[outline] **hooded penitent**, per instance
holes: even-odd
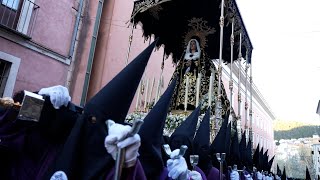
[[[163,131],[169,107],[176,83],[174,79],[159,100],[144,119],[144,122],[140,129],[139,134],[141,138],[141,146],[139,149],[139,155],[140,153],[139,159],[142,165],[146,175],[148,179],[155,178],[159,176],[165,166],[163,162],[162,157],[161,149],[163,142]]]
[[[56,162],[48,174],[49,179],[56,171],[63,171],[69,179],[105,179],[111,169],[114,165],[114,161],[109,153],[108,154],[104,146],[104,140],[108,133],[107,127],[105,123],[106,119],[111,119],[118,123],[123,123],[133,99],[137,88],[139,84],[151,54],[157,42],[157,40],[152,43],[106,85],[85,105],[83,114],[79,117],[65,145]]]
[[[209,107],[202,121],[200,126],[194,139],[194,154],[198,154],[199,156],[199,161],[197,166],[205,172],[206,175],[208,171],[211,170],[212,166],[211,157],[209,152],[210,138],[210,109]]]
[[[169,142],[169,144],[172,150],[176,149],[180,149],[181,145],[185,145],[189,147],[188,148],[184,156],[189,167],[190,168],[191,168],[190,161],[189,159],[190,155],[194,153],[193,148],[193,141],[196,130],[196,128],[200,111],[200,106],[199,106],[188,116],[184,122],[182,122],[180,126],[176,128],[176,129],[171,136]]]
[[[214,140],[210,146],[210,154],[212,158],[212,163],[214,167],[219,168],[219,164],[216,157],[216,153],[225,153],[229,152],[230,148],[230,141],[231,131],[231,127],[230,125],[230,130],[229,132],[228,122],[230,111],[229,111],[221,118],[223,118],[223,122],[217,135]]]

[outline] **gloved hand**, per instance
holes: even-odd
[[[42,88],[38,93],[40,95],[46,95],[50,96],[50,100],[52,104],[55,109],[59,109],[62,105],[67,106],[69,101],[71,101],[71,97],[70,97],[68,89],[66,87],[59,85],[58,86],[54,86],[46,88]]]
[[[250,174],[245,174],[247,175],[244,175],[246,180],[252,180],[252,178]]]
[[[257,178],[258,180],[262,180],[262,176],[263,177],[261,173],[258,171],[257,174]]]
[[[172,179],[185,180],[189,179],[188,170],[187,164],[185,159],[181,155],[179,158],[175,159],[172,159],[179,154],[180,150],[179,149],[175,149],[170,155],[170,158],[172,158],[167,161],[167,167],[169,174],[168,172],[168,177],[171,177]]]
[[[141,144],[141,140],[139,135],[135,134],[133,137],[129,137],[124,139],[122,138],[126,137],[129,132],[131,128],[129,125],[123,125],[116,123],[115,122],[111,120],[107,120],[106,122],[108,127],[108,136],[106,136],[105,141],[105,146],[109,154],[111,154],[114,160],[116,160],[116,155],[119,147],[120,148],[125,148],[125,167],[131,167],[135,165],[138,155],[138,151]]]
[[[202,180],[202,177],[200,173],[196,171],[189,171],[189,176],[191,180]]]
[[[239,180],[240,176],[239,178],[239,174],[236,170],[232,170],[232,172],[230,174],[230,179],[233,180]]]

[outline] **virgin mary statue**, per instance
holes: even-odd
[[[171,104],[171,110],[185,110],[185,102],[187,106],[187,110],[194,110],[196,107],[197,83],[197,78],[200,77],[199,92],[199,103],[201,102],[208,101],[208,96],[210,80],[210,76],[213,76],[212,89],[212,100],[211,105],[214,106],[215,101],[215,97],[217,97],[218,87],[218,75],[217,70],[212,60],[206,56],[206,53],[200,48],[202,47],[197,37],[192,37],[188,42],[182,59],[178,62],[174,73],[171,79],[178,78],[176,87]],[[223,84],[222,85],[222,114],[225,114],[229,107],[229,103]],[[186,83],[188,80],[188,86],[187,99],[186,96]],[[208,102],[205,103],[202,109],[206,109]],[[214,108],[211,109],[214,111]]]
[[[172,79],[177,77],[178,81],[171,105],[171,110],[184,110],[185,106],[186,92],[186,85],[188,80],[187,105],[187,110],[191,110],[195,109],[196,105],[196,95],[197,79],[200,75],[202,77],[199,96],[200,97],[208,92],[209,79],[211,72],[212,67],[209,61],[205,60],[205,56],[200,47],[199,41],[195,37],[189,40],[182,59],[178,63]]]

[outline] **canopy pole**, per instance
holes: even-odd
[[[248,109],[248,93],[247,95],[248,91],[246,90],[248,90],[247,86],[248,82],[247,84],[248,76],[248,52],[247,50],[246,57],[245,73],[245,134],[247,139],[248,137],[248,115],[247,117]],[[246,142],[248,142],[247,140]]]
[[[230,39],[231,51],[231,55],[230,72],[230,79],[229,83],[230,95],[230,112],[229,119],[228,123],[232,122],[232,115],[231,111],[232,111],[233,93],[233,53],[234,49],[233,51],[234,45],[234,17],[232,20],[232,33]]]
[[[237,127],[238,133],[242,134],[241,133],[241,100],[242,102],[241,97],[241,73],[242,69],[241,65],[242,53],[241,51],[242,47],[242,33],[240,33],[240,41],[239,46],[238,63],[238,110]]]
[[[131,32],[129,36],[129,43],[127,51],[126,60],[126,65],[128,65],[129,57],[131,49],[132,42],[133,38],[134,24],[133,22],[131,29]]]
[[[249,111],[250,121],[249,136],[252,142],[251,146],[252,145],[251,149],[253,146],[253,133],[252,129],[253,121],[253,106],[252,93],[253,95],[252,91],[253,87],[252,89],[253,85],[252,74],[252,62],[251,59],[249,64],[250,72],[250,107]]]
[[[222,58],[223,44],[223,40],[224,22],[224,0],[221,0],[221,11],[219,25],[220,23],[220,43],[219,58],[218,75],[218,96],[216,100],[215,113],[216,118],[215,125],[215,133],[217,136],[218,130],[218,121],[223,119],[222,118],[221,109],[222,109],[221,100],[221,84],[222,66]]]
[[[163,82],[162,81],[163,77],[162,79],[164,66],[165,54],[165,49],[163,53],[163,58],[161,66],[161,71],[157,87],[156,95],[154,104],[156,104],[159,99],[161,95],[161,86]]]

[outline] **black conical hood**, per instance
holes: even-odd
[[[106,150],[104,143],[105,138],[108,134],[108,129],[105,123],[106,119],[111,119],[118,123],[123,123],[140,81],[143,73],[153,49],[157,42],[157,40],[150,45],[116,76],[91,99],[84,107],[84,113],[79,116],[73,128],[58,157],[55,162],[47,173],[48,177],[43,179],[49,179],[55,171],[64,171],[68,177],[68,179],[105,179],[107,171],[108,173],[114,165],[114,161],[111,156]]]
[[[215,138],[210,146],[210,154],[212,158],[212,162],[213,166],[219,169],[219,163],[216,157],[216,153],[227,153],[227,149],[225,148],[229,147],[231,147],[227,145],[232,143],[230,143],[230,137],[226,137],[230,135],[231,137],[231,125],[230,128],[230,133],[228,133],[228,122],[230,111],[226,111],[228,112],[222,117],[223,119],[223,121],[219,131]],[[228,159],[228,156],[227,157]]]
[[[277,163],[277,170],[276,174],[279,176],[283,175],[282,174],[280,169]]]
[[[311,180],[311,178],[307,165],[306,168],[306,180]]]
[[[258,144],[256,149],[255,150],[253,157],[253,166],[257,168],[258,170],[259,166],[259,159],[260,145]]]
[[[252,149],[252,142],[250,138],[249,139],[246,149],[246,156],[247,168],[251,170],[253,170],[253,164]]]
[[[263,170],[263,158],[264,160],[263,155],[263,147],[262,147],[259,153],[259,163],[258,170],[261,170],[259,171]]]
[[[264,171],[268,171],[268,157],[269,159],[268,153],[268,149],[263,155],[263,167],[262,167]]]
[[[218,133],[211,145],[210,147],[211,153],[226,153],[226,146],[224,145],[226,140],[226,134],[228,125],[229,113],[230,115],[229,111],[224,115],[222,124]]]
[[[225,148],[226,156],[229,156],[230,155],[231,147],[231,131],[232,123],[229,123],[227,127],[225,139]]]
[[[182,122],[180,126],[178,127],[177,128],[171,136],[171,138],[175,136],[180,135],[186,136],[190,139],[193,140],[196,130],[196,128],[200,111],[200,106],[198,106],[186,119],[186,120]]]
[[[119,123],[123,123],[127,114],[138,87],[148,61],[153,50],[158,40],[156,40],[151,44],[142,52],[128,65],[120,72],[106,85],[93,97],[87,102],[84,108],[84,112],[96,117],[99,122],[100,118],[103,122],[108,119],[111,119]]]
[[[270,172],[271,172],[271,168],[275,157],[274,155],[272,158],[268,163],[268,167],[267,171]]]
[[[286,180],[287,179],[285,167],[284,166],[282,177],[281,175],[281,180]]]
[[[198,118],[200,111],[200,106],[198,106],[186,119],[186,120],[182,122],[180,126],[178,127],[177,128],[171,136],[169,142],[169,144],[172,150],[176,149],[180,149],[181,145],[185,145],[189,147],[188,148],[184,156],[187,162],[189,168],[191,168],[189,156],[194,153],[193,150],[193,140],[195,133],[198,120]]]
[[[239,146],[239,150],[241,155],[241,164],[239,168],[239,169],[243,169],[243,166],[249,167],[248,166],[246,159],[246,136],[245,132],[243,132],[241,138]]]
[[[241,159],[240,154],[239,148],[238,133],[236,128],[236,131],[234,135],[233,136],[231,144],[231,155],[230,153],[231,159],[231,164],[230,164],[231,166],[235,165],[235,164],[239,166],[240,162],[240,157]]]
[[[171,100],[176,84],[176,80],[173,80],[172,82],[156,104],[155,105],[144,119],[144,122],[140,129],[139,134],[141,138],[141,146],[139,149],[139,154],[140,154],[139,158],[148,179],[152,177],[156,177],[162,172],[164,165],[162,159],[161,150],[161,146],[163,142],[163,131],[169,107]]]
[[[199,155],[199,161],[198,165],[202,171],[206,172],[211,169],[212,165],[211,159],[210,159],[209,155],[210,135],[210,107],[209,107],[202,121],[200,126],[194,139],[194,153]]]

